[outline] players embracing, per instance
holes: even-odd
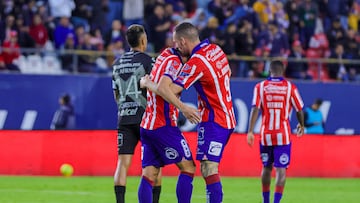
[[[236,123],[234,114],[230,84],[230,80],[231,72],[227,58],[222,49],[217,45],[209,43],[209,40],[200,41],[198,31],[195,26],[188,22],[184,22],[177,25],[173,34],[173,39],[176,49],[184,56],[189,58],[182,68],[177,77],[172,84],[156,87],[157,93],[180,110],[189,121],[193,123],[199,123],[198,130],[198,138],[196,159],[200,161],[201,165],[201,172],[206,184],[207,202],[214,203],[221,203],[223,198],[222,186],[218,168],[225,147],[235,127]],[[198,95],[198,110],[191,109],[181,101],[177,95],[185,89],[187,89],[193,85]],[[146,83],[151,86],[155,85],[148,81]]]

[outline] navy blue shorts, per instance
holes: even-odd
[[[192,154],[188,144],[178,127],[165,126],[154,130],[148,130],[141,128],[140,130],[142,146],[141,148],[142,150],[141,158],[142,162],[142,167],[150,166],[161,167],[174,163],[179,163],[184,159],[188,160],[192,160]]]
[[[260,157],[262,161],[264,167],[267,167],[272,165],[272,163],[274,167],[281,168],[287,168],[290,163],[291,153],[291,142],[289,145],[269,146],[264,146],[260,144]]]
[[[198,142],[196,159],[201,161],[206,160],[217,162],[219,163],[222,157],[223,152],[226,145],[233,131],[233,129],[226,129],[215,123],[211,122],[203,122],[205,123],[200,123],[198,129]]]

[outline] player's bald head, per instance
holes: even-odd
[[[199,34],[197,29],[195,26],[188,22],[183,22],[179,24],[175,27],[174,36],[174,37],[179,39],[180,38],[182,37],[183,38],[193,42],[199,40]]]
[[[284,72],[285,68],[285,67],[282,61],[278,60],[275,60],[271,62],[270,66],[270,70],[271,76],[282,76]]]

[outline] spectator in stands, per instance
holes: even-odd
[[[269,25],[269,36],[267,46],[271,48],[270,55],[272,57],[276,57],[278,56],[287,57],[290,51],[288,38],[287,33],[285,33],[280,30],[279,29],[279,25],[275,22],[270,22]]]
[[[90,53],[79,55],[78,67],[79,69],[78,70],[79,72],[92,73],[105,73],[111,71],[99,67],[96,62],[96,59],[101,56],[97,55],[99,54],[88,52]],[[93,44],[92,43],[92,38],[90,34],[89,33],[85,33],[84,37],[84,41],[83,44],[79,44],[79,47],[77,47],[81,50],[92,51],[99,51],[95,45]]]
[[[327,33],[327,37],[330,43],[330,48],[333,49],[334,49],[336,44],[340,43],[344,40],[345,36],[345,31],[342,27],[340,22],[340,18],[336,18],[332,23],[332,27],[330,29]]]
[[[55,113],[52,120],[50,129],[54,130],[76,129],[75,128],[75,114],[73,105],[71,103],[71,98],[69,94],[64,94],[64,95],[60,97],[59,102],[60,106],[58,110]]]
[[[208,20],[207,26],[202,30],[200,32],[200,40],[209,39],[211,43],[214,43],[220,45],[218,46],[223,46],[225,42],[224,39],[222,31],[218,29],[219,25],[218,19],[215,17],[210,17]]]
[[[125,26],[128,27],[133,24],[138,24],[142,25],[144,24],[143,20],[144,16],[144,0],[125,0],[123,6],[124,4],[123,15],[123,21],[125,22]]]
[[[359,46],[358,42],[356,38],[356,33],[352,28],[348,29],[345,37],[343,41],[344,46],[345,50],[345,55],[346,53],[347,58],[352,59],[359,59]]]
[[[109,55],[107,57],[107,64],[112,65],[115,60],[115,59],[120,57],[124,52],[125,54],[124,42],[123,38],[121,38],[120,36],[111,40],[113,41],[108,45],[107,50],[107,51],[113,53]],[[110,68],[112,67],[110,66],[109,66]]]
[[[249,56],[253,55],[255,44],[254,36],[253,35],[252,24],[246,20],[242,20],[238,25],[239,29],[235,38],[235,52],[237,55],[244,56]],[[237,77],[247,77],[251,65],[249,61],[241,60],[242,61],[239,61],[238,69],[239,70],[235,71]]]
[[[349,27],[352,29],[356,31],[358,31],[358,25],[360,14],[360,2],[356,1],[353,1],[352,6],[351,6],[348,18]]]
[[[74,66],[74,58],[73,54],[70,54],[62,52],[60,55],[60,58],[63,71],[64,70],[67,72],[74,72],[77,67],[77,65]],[[76,49],[75,44],[75,35],[71,33],[69,33],[66,38],[64,46],[62,47],[61,48],[62,51],[68,50],[72,50]]]
[[[324,121],[323,116],[320,110],[319,111],[321,104],[322,106],[323,100],[321,99],[316,99],[313,104],[309,107],[305,108],[304,113],[305,129],[305,133],[310,134],[323,134],[324,132]]]
[[[191,17],[190,22],[195,26],[196,26],[199,31],[203,30],[206,27],[208,20],[207,12],[203,9],[202,8],[198,8],[195,12],[195,14]]]
[[[261,24],[267,24],[270,22],[275,20],[275,16],[274,15],[275,9],[273,4],[272,1],[268,0],[258,0],[253,4],[253,8],[254,10],[258,15]]]
[[[22,15],[18,15],[16,19],[16,28],[18,35],[18,42],[20,47],[25,48],[35,48],[35,43],[34,39],[30,36],[29,31],[29,26],[24,24],[24,18]]]
[[[33,18],[33,22],[29,29],[29,34],[35,42],[35,47],[38,48],[44,48],[45,44],[48,40],[48,34],[47,29],[43,23],[40,15],[39,14],[35,14]]]
[[[306,45],[307,45],[311,37],[314,33],[316,24],[316,20],[318,16],[318,8],[315,2],[311,0],[305,0],[301,5],[299,9],[300,23],[300,40]]]
[[[147,20],[147,24],[149,31],[149,43],[151,43],[152,44],[154,48],[154,52],[157,53],[164,47],[165,43],[166,36],[167,34],[170,30],[172,23],[171,24],[171,19],[165,17],[165,13],[164,6],[163,4],[156,4],[154,8],[154,14],[148,18],[150,19]]]
[[[14,62],[20,55],[20,47],[17,41],[18,40],[18,36],[16,31],[11,31],[9,35],[10,38],[2,43],[2,51],[1,55],[3,59],[7,70],[14,71],[20,71],[18,66],[14,64]]]
[[[81,26],[83,26],[87,32],[88,31],[90,30],[90,25],[89,20],[90,22],[93,17],[93,12],[94,8],[92,6],[91,1],[83,0],[75,0],[75,7],[72,11],[71,21],[74,27]],[[100,5],[96,5],[99,6],[100,8]]]
[[[10,39],[10,35],[11,31],[16,30],[15,19],[14,15],[10,14],[6,16],[5,21],[6,22],[1,22],[0,33],[0,41],[3,42]]]
[[[90,41],[92,45],[93,44],[97,49],[97,50],[101,50],[100,51],[104,50],[104,42],[100,28],[93,28],[90,32],[91,37]]]
[[[308,66],[307,62],[303,61],[295,61],[298,60],[304,60],[305,58],[301,44],[302,43],[298,40],[297,40],[293,42],[292,46],[292,50],[289,56],[291,59],[288,63],[288,64],[285,71],[285,76],[289,78],[300,79],[312,79],[312,77],[311,76],[307,74]]]
[[[331,55],[330,58],[337,59],[338,62],[336,63],[329,64],[328,67],[329,77],[332,79],[343,81],[345,81],[349,80],[348,75],[348,71],[347,64],[344,64],[343,59],[345,59],[344,46],[340,43],[335,46],[335,49]]]
[[[297,1],[298,0],[290,0],[288,1],[287,1],[285,6],[285,10],[288,16],[289,20],[288,34],[289,38],[290,41],[294,41],[299,39],[300,23],[299,7]],[[305,42],[302,43],[305,44]],[[307,48],[307,45],[306,46]]]
[[[2,56],[1,54],[0,56],[0,72],[5,71],[7,71],[6,65],[3,57]]]
[[[114,20],[117,20],[122,21],[123,19],[123,12],[124,0],[108,0],[108,6],[107,21],[107,25],[111,25]],[[105,29],[107,33],[111,28],[109,27]]]
[[[208,5],[208,9],[209,13],[217,19],[218,19],[218,23],[220,26],[223,25],[226,19],[227,18],[231,16],[233,14],[230,12],[230,8],[227,7],[226,2],[225,2],[221,0],[211,0]]]
[[[105,47],[106,47],[111,43],[112,43],[114,39],[125,39],[124,37],[125,35],[122,24],[120,20],[114,20],[112,23],[112,28],[106,33],[104,37],[105,39]]]
[[[76,7],[74,0],[48,0],[50,11],[51,16],[54,18],[56,24],[61,19],[65,17],[69,19],[70,20],[72,16],[72,12]],[[67,35],[65,33],[64,39]]]
[[[56,27],[54,31],[54,38],[55,48],[59,49],[60,48],[64,45],[68,35],[70,34],[74,34],[72,35],[75,36],[75,33],[70,23],[70,21],[68,17],[61,17],[60,20],[59,24]]]

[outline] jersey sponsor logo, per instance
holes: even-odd
[[[133,108],[135,109],[126,108],[128,109],[121,109],[119,115],[120,116],[133,116],[137,114],[138,108]]]
[[[268,153],[261,153],[261,158],[262,162],[268,162],[269,158],[269,157]]]
[[[172,160],[177,158],[179,155],[177,151],[173,148],[169,147],[165,148],[165,155],[167,158]]]
[[[286,86],[280,86],[274,85],[268,84],[270,85],[266,85],[264,88],[265,93],[272,94],[286,94],[287,92],[288,87]]]
[[[206,59],[213,62],[220,58],[220,57],[224,55],[224,54],[219,46],[214,47],[216,48],[207,51],[206,54]]]
[[[279,162],[283,165],[285,165],[289,163],[289,158],[288,154],[284,153],[279,157]]]
[[[183,139],[181,140],[181,144],[182,146],[184,151],[185,157],[189,158],[191,155],[191,154],[190,150],[185,140]]]
[[[219,156],[221,152],[223,144],[219,142],[211,141],[210,144],[208,152],[209,155]]]

